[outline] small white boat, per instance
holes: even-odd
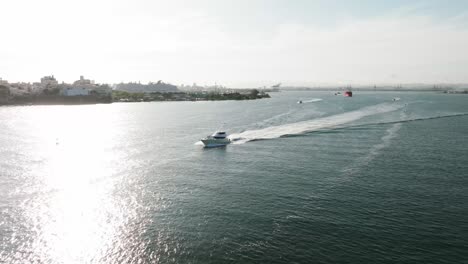
[[[218,131],[213,134],[201,140],[205,147],[218,147],[225,146],[231,143],[231,141],[227,136],[226,132],[220,131]]]

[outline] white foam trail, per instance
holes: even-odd
[[[340,125],[358,120],[364,117],[384,113],[395,111],[402,108],[401,105],[389,103],[385,103],[367,107],[357,110],[335,115],[322,118],[277,126],[273,126],[256,130],[250,130],[240,133],[231,135],[230,139],[234,141],[235,140],[234,144],[241,144],[252,140],[277,138],[286,135],[295,135],[327,128],[332,128]]]
[[[383,149],[389,146],[391,142],[391,140],[397,136],[397,132],[400,130],[402,123],[398,123],[393,125],[388,129],[387,128],[386,134],[381,138],[382,142],[372,147],[370,151],[368,156],[363,159],[363,162],[368,163],[376,157],[381,151]]]
[[[301,102],[304,103],[308,103],[319,102],[323,100],[324,99],[318,98],[313,98],[315,99],[305,100]]]
[[[349,177],[355,174],[360,172],[361,168],[371,163],[382,151],[384,149],[390,146],[392,139],[398,136],[398,132],[402,125],[402,123],[392,124],[392,126],[386,130],[385,135],[381,138],[381,142],[375,145],[371,148],[366,156],[359,158],[353,160],[350,167],[345,167],[342,171],[346,177],[342,178],[341,177],[341,181],[345,181],[350,179]]]
[[[390,146],[392,139],[398,136],[398,131],[401,129],[402,123],[396,123],[387,129],[385,135],[381,138],[381,142],[373,146],[372,147],[367,155],[361,158],[354,160],[351,167],[345,168],[343,171],[349,176],[359,171],[361,167],[367,165],[379,155],[382,151],[384,149]],[[402,119],[406,119],[406,115],[403,111],[400,115]]]

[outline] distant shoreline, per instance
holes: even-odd
[[[385,89],[363,88],[358,88],[360,87],[352,88],[340,88],[336,87],[338,88],[285,88],[280,90],[283,91],[323,91],[334,92],[348,90],[355,91],[359,91],[382,92],[428,92],[443,93],[447,93],[464,94],[468,93],[468,88],[466,89],[453,90],[445,89],[432,89],[420,88],[422,89],[414,88],[408,88],[404,89],[404,88],[399,89],[395,88],[391,89]]]
[[[0,101],[0,106],[20,106],[43,105],[80,105],[101,104],[124,103],[149,102],[183,102],[212,101],[231,101],[254,100],[266,98],[270,98],[270,94],[253,89],[254,92],[246,93],[231,92],[227,93],[203,92],[194,93],[188,92],[184,92],[164,93],[160,92],[150,93],[132,93],[121,91],[113,91],[111,96],[61,96],[57,95],[53,96],[13,96],[7,101]],[[411,89],[385,90],[378,90],[362,88],[350,88],[355,92],[424,92],[446,94],[468,94],[468,90],[457,91],[451,90]],[[278,92],[332,92],[341,91],[345,89],[311,88],[306,88],[302,89],[282,89]]]
[[[241,100],[254,100],[266,98],[270,98],[270,94],[253,89],[249,92],[239,93],[240,92],[220,93],[211,92],[203,93],[192,93],[182,92],[164,93],[160,92],[150,93],[131,93],[123,91],[113,91],[111,96],[97,96],[93,95],[83,96],[40,95],[30,96],[12,96],[4,101],[0,101],[0,106],[17,106],[40,105],[77,105],[100,104],[122,103],[139,102],[171,102],[190,101],[194,102],[199,101],[212,101]]]

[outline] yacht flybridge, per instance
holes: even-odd
[[[205,147],[218,147],[225,146],[231,143],[231,141],[227,136],[226,132],[220,131],[218,131],[213,134],[201,140]]]

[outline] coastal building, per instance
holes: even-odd
[[[49,87],[56,87],[58,84],[58,82],[53,75],[49,76],[45,76],[42,78],[41,79],[41,84],[44,88]]]
[[[8,81],[6,80],[2,80],[4,79],[0,78],[0,85],[8,85]]]
[[[120,91],[124,91],[132,93],[171,93],[177,92],[179,91],[177,87],[177,86],[171,84],[165,83],[161,80],[157,82],[156,83],[152,82],[147,83],[149,84],[133,83],[122,83],[115,85],[115,89]]]
[[[198,83],[194,83],[191,85],[183,85],[179,86],[180,90],[190,92],[220,92],[225,91],[228,89],[224,86],[216,83],[213,85],[207,85],[201,86],[196,84]]]
[[[105,84],[101,85],[95,84],[94,80],[85,79],[84,76],[80,76],[80,79],[74,82],[72,85],[66,84],[61,85],[61,94],[64,96],[86,96],[93,95],[106,96],[111,94],[112,90],[110,86]]]
[[[33,87],[31,83],[19,82],[17,83],[11,83],[9,84],[10,90],[10,94],[13,95],[25,95],[31,93]]]
[[[32,85],[32,93],[37,94],[41,93],[43,89],[41,83],[39,82],[34,82]]]
[[[30,83],[30,88],[31,92],[36,94],[40,94],[44,93],[44,90],[47,89],[48,91],[58,88],[58,82],[53,75],[49,75],[51,76],[45,76],[40,79],[40,82],[35,82],[31,84]]]
[[[76,86],[83,86],[94,85],[94,81],[93,80],[85,79],[84,76],[80,76],[80,79],[74,82],[73,85]]]

